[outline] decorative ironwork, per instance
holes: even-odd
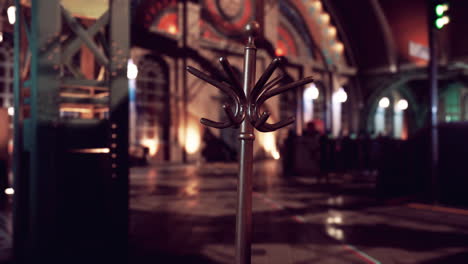
[[[207,126],[222,129],[230,127],[240,127],[239,138],[241,142],[240,165],[238,187],[238,199],[236,229],[236,251],[235,264],[249,264],[251,260],[252,209],[252,180],[253,158],[253,142],[255,138],[253,128],[263,132],[271,132],[286,126],[294,122],[294,116],[273,124],[267,122],[270,116],[269,112],[260,113],[262,105],[270,98],[303,85],[313,82],[312,78],[308,77],[301,80],[277,87],[280,83],[284,76],[280,75],[268,82],[271,76],[281,63],[281,58],[274,59],[255,84],[256,60],[256,49],[254,41],[259,32],[259,24],[251,21],[245,28],[248,38],[244,56],[244,67],[243,84],[237,79],[227,58],[221,56],[219,60],[228,78],[229,82],[221,82],[190,66],[187,67],[187,71],[217,88],[227,95],[232,101],[234,105],[224,104],[223,108],[228,118],[224,123],[202,118],[201,123]]]
[[[14,263],[35,263],[52,262],[73,257],[75,262],[83,262],[91,257],[115,262],[124,258],[127,237],[128,189],[128,82],[126,68],[130,44],[130,0],[101,1],[108,5],[108,10],[91,25],[85,26],[74,12],[65,8],[61,0],[35,1],[15,0],[16,20],[14,27],[14,140],[13,163],[15,196],[13,242]],[[79,224],[81,230],[100,229],[109,230],[96,235],[95,241],[103,242],[98,253],[92,249],[98,245],[88,239],[85,232],[77,232],[72,236],[68,236],[72,227],[74,231]],[[79,178],[94,190],[105,189],[105,196],[92,191],[84,190],[72,182]],[[88,198],[96,202],[84,208],[63,205],[84,204],[83,195],[67,195],[67,193],[85,193]],[[84,222],[83,217],[91,211],[100,212],[95,218],[103,221]],[[69,217],[71,207],[80,217]],[[85,252],[79,256],[72,255],[75,249]],[[100,67],[99,74],[94,69],[95,64]],[[90,23],[92,19],[87,19],[86,24]]]

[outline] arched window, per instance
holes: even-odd
[[[0,46],[0,107],[7,108],[13,106],[13,56],[11,46],[3,42]]]
[[[169,160],[169,131],[170,117],[168,76],[168,68],[164,61],[160,58],[155,56],[147,55],[140,59],[138,66],[138,75],[136,81],[136,128],[136,138],[138,143],[149,148],[150,156],[165,160]]]

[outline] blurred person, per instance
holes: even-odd
[[[341,142],[341,153],[342,167],[342,171],[345,173],[349,173],[352,171],[355,161],[356,152],[354,148],[354,142],[351,138],[349,134],[345,134],[342,139]]]
[[[370,153],[371,139],[370,134],[366,131],[361,131],[361,132],[358,139],[358,155],[359,163],[358,168],[360,172],[364,175],[368,175],[370,171],[371,166],[370,165]]]
[[[320,179],[318,180],[323,180],[328,181],[328,175],[331,171],[332,170],[333,154],[332,155],[334,144],[332,144],[333,139],[330,131],[327,131],[327,132],[321,135],[319,139],[320,151]]]
[[[312,121],[307,123],[302,136],[297,138],[295,146],[295,150],[294,169],[297,174],[311,176],[319,176],[320,169],[319,162],[320,149],[319,140],[320,135],[316,129],[315,125]]]
[[[289,129],[288,132],[286,139],[284,140],[282,145],[280,149],[282,159],[283,173],[284,176],[291,176],[295,174],[294,170],[295,150],[296,134],[293,130]]]
[[[307,139],[307,143],[309,143],[309,152],[313,161],[319,161],[320,151],[320,134],[316,128],[314,122],[308,122],[305,131],[303,132],[303,136]]]

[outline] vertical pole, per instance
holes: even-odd
[[[326,126],[330,133],[333,133],[333,114],[334,116],[333,109],[333,103],[334,83],[334,78],[332,70],[330,69],[328,73],[329,81],[328,90],[326,85],[325,87],[326,93],[325,97],[326,117]]]
[[[238,200],[236,226],[236,245],[235,264],[251,264],[252,214],[252,183],[253,161],[253,142],[255,138],[252,125],[246,118],[241,125],[239,138],[240,140],[240,166],[237,196],[238,194]],[[256,57],[256,48],[254,42],[254,38],[259,30],[259,24],[253,23],[248,25],[247,32],[249,37],[248,42],[245,48],[244,63],[243,89],[245,94],[249,97],[255,81]]]
[[[61,31],[61,19],[60,4],[58,0],[45,1],[32,1],[31,10],[31,29],[29,47],[31,51],[31,68],[30,72],[31,94],[31,115],[29,125],[25,132],[30,141],[29,194],[29,210],[30,251],[28,255],[31,263],[53,262],[53,258],[58,258],[56,250],[60,244],[57,228],[60,224],[58,212],[59,205],[58,196],[58,180],[57,147],[56,142],[59,117],[59,101],[60,71],[59,67],[60,59],[60,54],[53,51],[60,51],[59,38]]]
[[[128,160],[129,134],[129,94],[127,74],[127,62],[129,57],[130,39],[130,0],[113,0],[109,2],[110,14],[110,61],[108,68],[111,74],[109,82],[110,97],[109,108],[110,134],[109,138],[110,148],[110,156],[112,160],[112,165],[111,180],[113,188],[113,206],[112,211],[113,215],[117,216],[111,224],[112,236],[110,241],[114,242],[113,246],[116,254],[112,254],[111,263],[115,260],[122,260],[127,244],[128,220],[128,196],[129,174]]]
[[[129,131],[130,135],[129,138],[129,142],[130,146],[139,144],[136,131],[137,126],[137,122],[136,101],[136,79],[130,79],[129,82]]]
[[[295,121],[296,127],[296,133],[298,136],[302,136],[304,128],[304,104],[303,100],[304,88],[303,86],[296,88],[296,98],[297,102],[296,113],[296,123]],[[299,70],[299,79],[303,79],[303,70],[301,67]]]
[[[53,252],[59,242],[56,232],[58,203],[57,198],[57,164],[54,164],[56,152],[55,140],[57,131],[57,123],[59,116],[58,102],[59,76],[59,70],[58,66],[61,56],[50,56],[54,48],[59,48],[58,36],[61,29],[60,5],[58,0],[45,2],[39,1],[32,1],[31,41],[29,46],[32,50],[31,69],[31,135],[34,139],[31,148],[30,186],[31,224],[31,238],[33,246],[31,258],[40,263],[54,256]],[[40,51],[50,45],[47,52]]]
[[[15,179],[16,181],[20,166],[20,160],[19,156],[20,152],[19,146],[21,142],[20,132],[19,134],[20,112],[20,88],[21,83],[20,70],[20,55],[21,45],[20,41],[21,37],[21,24],[22,20],[18,18],[20,18],[21,13],[21,9],[20,0],[15,0],[16,12],[17,21],[14,25],[14,69],[13,67],[14,75],[14,114],[13,120],[14,128],[14,159],[13,168]]]
[[[188,78],[187,73],[185,69],[187,68],[187,57],[185,54],[182,59],[182,82],[183,80],[182,89],[182,96],[183,104],[182,102],[183,112],[183,122],[184,140],[184,144],[187,145],[188,117]],[[187,47],[188,21],[188,17],[187,19],[188,14],[187,9],[188,0],[184,0],[182,4],[183,4],[182,9],[182,28],[183,26],[182,42],[183,50],[185,51]],[[187,153],[185,147],[186,146],[182,146],[182,155],[183,163],[187,163]]]
[[[23,109],[20,107],[21,97],[20,99],[21,79],[20,73],[21,65],[20,53],[21,49],[21,27],[22,25],[20,0],[15,0],[17,22],[14,25],[14,106],[13,129],[14,135],[13,140],[14,144],[13,157],[13,173],[14,177],[13,181],[15,193],[13,204],[13,252],[15,263],[24,263],[24,257],[22,253],[25,247],[27,221],[28,217],[27,208],[27,182],[26,174],[21,170],[22,166],[21,159],[23,150],[22,141],[21,113]]]
[[[324,128],[324,133],[326,134],[329,129],[328,108],[328,96],[329,92],[327,86],[328,85],[322,85],[323,88],[321,92],[323,93],[322,115],[322,116]]]
[[[432,201],[436,204],[438,199],[437,190],[438,172],[437,174],[438,166],[438,131],[437,127],[438,109],[438,73],[437,42],[437,31],[434,27],[432,23],[432,18],[431,6],[430,1],[428,5],[429,35],[429,42],[430,62],[429,67],[430,93],[430,125],[431,131],[430,136],[431,142],[430,146],[431,150],[431,189]]]

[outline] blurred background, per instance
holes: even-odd
[[[7,263],[83,262],[162,263],[232,263],[234,247],[236,192],[239,155],[238,129],[211,129],[200,124],[201,117],[222,121],[228,120],[221,106],[231,100],[209,84],[187,73],[185,67],[193,66],[221,81],[228,81],[217,58],[227,56],[239,80],[243,77],[244,27],[252,20],[259,22],[262,31],[257,39],[257,78],[274,57],[284,57],[284,63],[272,76],[284,75],[280,85],[312,75],[315,82],[268,100],[262,109],[271,113],[270,122],[276,122],[294,116],[295,124],[275,132],[257,133],[254,145],[253,242],[252,261],[258,263],[468,263],[468,196],[464,188],[468,185],[468,79],[468,2],[460,0],[186,0],[0,0],[0,261]]]

